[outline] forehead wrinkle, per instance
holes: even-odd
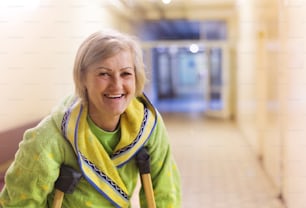
[[[108,71],[112,71],[113,70],[109,68],[104,66],[97,66],[95,69],[95,70],[104,69]]]

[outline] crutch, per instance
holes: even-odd
[[[69,194],[73,193],[74,190],[77,184],[81,178],[82,176],[82,174],[78,172],[69,166],[63,164],[60,168],[60,174],[58,178],[55,183],[55,188],[56,188],[54,197],[53,204],[52,208],[61,208],[63,199],[65,193]]]
[[[148,206],[148,208],[156,208],[153,189],[152,184],[150,172],[150,156],[148,153],[146,148],[143,148],[137,153],[136,158],[136,162],[140,172],[142,181],[142,185],[144,189],[147,202]]]

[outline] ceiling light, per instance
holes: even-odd
[[[171,3],[171,0],[163,0],[161,1],[165,4],[167,4]]]
[[[189,50],[193,53],[197,53],[199,50],[199,46],[196,44],[191,44],[189,48]]]

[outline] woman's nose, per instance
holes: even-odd
[[[112,83],[111,83],[114,88],[116,88],[121,87],[122,83],[121,77],[116,75],[117,76],[113,76],[112,81]]]

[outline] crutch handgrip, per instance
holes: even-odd
[[[82,174],[78,172],[69,166],[63,164],[60,168],[60,174],[58,178],[55,183],[55,188],[56,188],[54,197],[53,204],[52,208],[61,208],[63,199],[65,193],[69,194],[73,193],[74,190],[77,184],[81,178],[82,176]]]
[[[151,179],[150,170],[150,156],[147,151],[146,148],[142,148],[136,156],[136,161],[141,175],[142,183],[144,189],[147,202],[148,208],[156,208],[155,200],[154,197],[154,193]]]

